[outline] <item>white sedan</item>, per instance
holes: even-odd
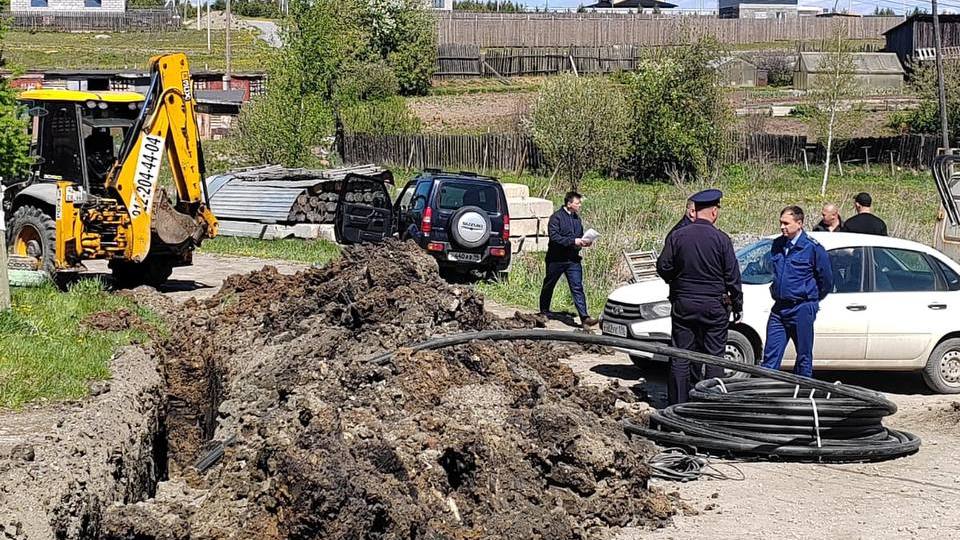
[[[915,242],[888,237],[843,233],[807,233],[823,245],[829,254],[833,270],[834,290],[821,302],[815,325],[814,370],[921,371],[924,381],[933,391],[960,394],[960,265],[933,248]],[[731,325],[725,356],[747,363],[758,364],[761,359],[768,315],[773,303],[769,290],[772,277],[769,264],[771,237],[745,247],[737,253],[743,280],[744,314],[742,321]],[[603,334],[669,342],[671,326],[667,284],[658,278],[619,287],[609,295],[601,321]],[[787,348],[782,368],[792,368],[795,358],[793,343]],[[652,358],[635,351],[627,351],[638,366]]]

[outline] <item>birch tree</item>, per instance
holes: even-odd
[[[860,91],[854,77],[855,65],[850,41],[844,37],[846,33],[845,23],[838,23],[835,29],[830,50],[820,57],[822,61],[817,72],[822,73],[814,81],[810,81],[814,88],[808,90],[809,120],[811,128],[820,141],[825,141],[826,152],[821,190],[821,196],[825,193],[830,172],[831,158],[844,141],[852,135],[862,119],[863,113],[861,104],[851,104],[850,100],[858,95]]]

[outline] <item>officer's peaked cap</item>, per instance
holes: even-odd
[[[718,189],[707,189],[696,193],[691,196],[690,199],[695,205],[697,209],[706,208],[719,205],[721,199],[723,195],[722,191]]]

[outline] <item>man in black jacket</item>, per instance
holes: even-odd
[[[848,219],[841,228],[841,232],[868,234],[887,236],[887,227],[884,221],[872,213],[872,198],[868,193],[862,192],[855,196],[854,201],[856,215]]]
[[[549,240],[546,258],[546,273],[541,290],[539,303],[540,313],[549,316],[552,298],[555,287],[561,275],[565,275],[583,328],[588,328],[597,324],[597,320],[589,316],[583,286],[583,275],[580,252],[581,248],[591,246],[591,241],[583,239],[584,230],[579,214],[582,203],[582,195],[572,190],[565,195],[564,206],[550,217],[548,225]]]

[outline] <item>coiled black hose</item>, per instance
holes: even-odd
[[[884,460],[911,454],[919,449],[921,439],[909,433],[885,428],[881,419],[896,412],[896,405],[878,392],[855,386],[827,382],[745,364],[723,358],[678,349],[653,342],[584,333],[539,330],[497,330],[463,333],[436,338],[405,348],[410,351],[433,350],[462,344],[475,340],[515,340],[560,341],[616,347],[699,362],[750,374],[756,378],[742,379],[713,379],[701,381],[691,393],[692,402],[668,407],[652,414],[649,428],[626,421],[623,425],[626,432],[643,436],[664,445],[693,448],[700,452],[788,460],[839,462]],[[390,362],[395,353],[391,352],[375,357],[370,361],[382,365]]]

